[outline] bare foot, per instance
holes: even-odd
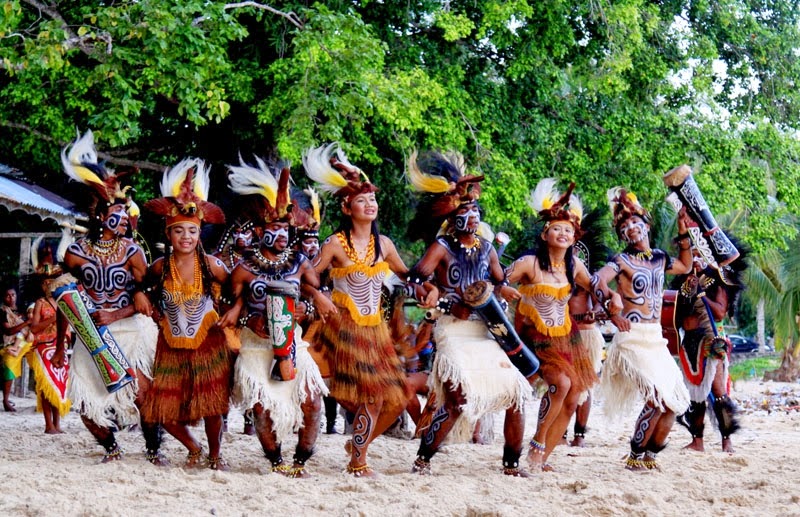
[[[288,477],[295,478],[300,478],[304,479],[312,477],[310,473],[306,470],[304,465],[296,463],[294,463],[291,469],[290,476]]]
[[[515,477],[526,478],[532,477],[530,473],[519,467],[514,468],[503,468],[503,474],[507,476]]]
[[[543,463],[541,467],[541,470],[544,472],[554,472],[555,470],[553,466],[547,463]]]
[[[732,445],[730,438],[723,438],[722,441],[722,448],[723,452],[732,453],[736,452],[735,451],[734,447]]]
[[[15,404],[12,401],[8,400],[4,400],[3,403],[4,410],[7,412],[16,412]]]
[[[252,436],[256,433],[254,424],[245,424],[243,430],[243,434]]]
[[[691,450],[699,452],[704,452],[704,444],[702,438],[693,438],[691,442],[683,448],[686,449]],[[723,445],[724,447],[724,442]]]
[[[45,428],[44,434],[59,434],[63,433],[61,431],[54,428]]]
[[[585,447],[585,442],[584,437],[576,435],[570,443],[569,445],[573,447],[578,447],[582,448]]]

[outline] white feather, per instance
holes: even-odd
[[[210,189],[210,164],[208,167],[203,160],[197,159],[196,162],[197,165],[194,176],[193,189],[194,193],[202,200],[208,200],[208,197]]]
[[[258,167],[254,167],[244,162],[240,154],[240,166],[229,165],[230,174],[228,178],[230,187],[233,192],[240,195],[258,194],[266,198],[272,206],[275,206],[278,188],[278,181],[272,173],[266,163],[260,158],[256,157]]]
[[[183,160],[174,166],[165,173],[160,184],[160,190],[163,197],[176,197],[180,191],[180,187],[183,183],[190,168],[195,165],[194,159],[188,158]]]
[[[540,180],[536,187],[530,194],[528,202],[529,206],[537,213],[549,207],[560,197],[556,188],[556,180],[553,178],[547,178]]]
[[[308,177],[317,184],[320,189],[328,192],[333,193],[346,186],[347,182],[343,176],[331,166],[330,161],[331,156],[336,153],[342,163],[349,164],[344,156],[344,153],[339,153],[338,143],[335,142],[330,144],[308,149],[303,156],[302,160],[304,168]]]

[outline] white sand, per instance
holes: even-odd
[[[501,418],[495,418],[497,440],[491,445],[450,445],[433,459],[434,476],[422,477],[408,474],[418,443],[381,436],[370,449],[370,464],[383,475],[377,479],[355,479],[342,472],[348,460],[343,450],[345,436],[322,434],[309,466],[314,478],[294,481],[271,473],[255,437],[242,435],[242,416],[234,412],[222,450],[233,470],[227,473],[199,470],[186,471],[179,467],[185,459],[185,450],[171,437],[166,438],[163,450],[176,466],[159,469],[144,461],[141,432],[119,432],[118,439],[129,454],[121,462],[99,465],[102,453],[73,411],[61,424],[66,434],[53,436],[43,434],[43,416],[34,412],[35,400],[15,398],[18,413],[0,413],[0,477],[3,481],[0,515],[182,515],[423,515],[511,516],[516,515],[800,515],[800,411],[796,408],[800,393],[800,385],[752,381],[736,383],[734,397],[741,404],[743,429],[733,437],[736,454],[721,453],[719,435],[707,422],[705,454],[681,449],[690,440],[687,430],[676,425],[669,446],[660,456],[662,472],[631,473],[622,468],[635,415],[612,423],[602,416],[602,401],[595,401],[585,449],[558,447],[549,460],[558,472],[537,474],[533,479],[507,478],[500,473],[502,447]],[[527,410],[526,438],[534,432],[536,407]],[[295,441],[284,445],[284,457],[291,459]]]

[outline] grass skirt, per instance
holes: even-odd
[[[591,327],[593,328],[579,330],[581,340],[584,346],[588,350],[590,360],[593,366],[594,371],[599,375],[602,368],[603,352],[605,345],[605,340],[600,329],[596,326]]]
[[[601,390],[605,405],[605,413],[609,416],[619,416],[632,410],[638,401],[639,396],[652,403],[661,411],[668,408],[678,414],[685,412],[689,405],[689,394],[684,384],[682,373],[667,348],[667,342],[662,336],[661,325],[655,324],[631,323],[631,330],[627,332],[618,332],[608,350],[602,379]]]
[[[358,325],[351,317],[347,309],[339,307],[338,315],[328,317],[318,336],[319,343],[329,350],[328,356],[332,372],[330,395],[338,400],[358,405],[382,400],[385,405],[405,407],[408,398],[406,386],[405,372],[393,344],[388,327],[384,322],[374,326]]]
[[[139,422],[139,413],[135,401],[138,385],[136,380],[110,395],[85,345],[77,337],[71,361],[67,395],[74,405],[82,414],[101,426],[110,427],[117,425],[121,427]],[[123,353],[133,368],[150,379],[158,337],[158,327],[151,318],[138,313],[133,316],[119,320],[107,326],[114,337]]]
[[[171,423],[194,423],[205,417],[225,414],[229,409],[231,358],[225,335],[220,328],[215,326],[210,328],[203,342],[197,349],[181,348],[171,348],[160,333],[153,371],[153,382],[145,397],[141,410],[143,420],[148,422]]]
[[[516,405],[521,410],[532,392],[530,385],[513,365],[495,340],[490,336],[485,323],[479,320],[462,320],[449,316],[442,316],[437,321],[434,331],[434,338],[436,345],[436,355],[428,383],[440,406],[445,400],[445,383],[449,382],[455,387],[460,387],[466,401],[462,407],[463,411],[449,435],[447,440],[456,443],[470,441],[477,421],[485,414],[505,410]]]
[[[582,394],[579,404],[583,402],[589,391],[598,380],[589,350],[581,340],[577,325],[573,323],[569,334],[561,337],[547,336],[537,331],[531,324],[523,327],[520,336],[523,341],[536,355],[540,361],[539,375],[544,379],[551,379],[561,374],[567,375],[571,383],[571,388]]]
[[[241,408],[248,409],[259,403],[269,412],[278,442],[282,442],[288,438],[302,426],[302,417],[301,404],[306,401],[308,394],[327,395],[328,391],[318,368],[308,351],[309,344],[302,340],[302,330],[298,325],[295,330],[296,364],[296,378],[290,381],[275,381],[270,378],[274,355],[271,340],[260,337],[248,328],[241,329],[241,346],[235,367],[233,395],[233,402]]]
[[[55,339],[51,341],[37,343],[28,355],[28,360],[33,371],[35,380],[35,391],[37,395],[37,411],[41,412],[43,399],[48,401],[58,412],[63,417],[68,413],[71,407],[71,402],[66,393],[67,389],[69,370],[69,357],[65,355],[64,366],[56,369],[52,364],[51,359],[56,350]]]

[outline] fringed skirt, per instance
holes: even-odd
[[[331,364],[332,376],[330,384],[330,395],[340,401],[345,401],[355,405],[383,401],[384,405],[405,407],[408,396],[404,369],[394,347],[387,325],[383,322],[375,326],[362,326],[353,321],[347,309],[340,307],[338,314],[327,319],[318,336],[318,342],[329,350],[328,357]]]
[[[269,413],[278,442],[283,442],[301,427],[303,417],[301,406],[309,395],[327,395],[328,391],[318,368],[308,351],[310,345],[302,339],[302,329],[297,325],[295,333],[296,378],[290,381],[277,381],[270,378],[274,356],[271,340],[260,337],[248,328],[244,328],[241,333],[241,346],[235,367],[233,394],[233,403],[244,409],[248,409],[259,403]]]
[[[60,368],[54,367],[51,360],[56,350],[55,339],[51,341],[37,343],[28,356],[29,362],[35,378],[35,391],[37,395],[37,411],[41,412],[43,400],[49,402],[58,412],[63,417],[68,413],[71,407],[71,402],[67,395],[67,389],[69,370],[69,357],[65,354],[64,366]]]
[[[205,417],[225,414],[229,407],[231,367],[230,351],[227,344],[224,332],[215,326],[210,328],[202,344],[196,349],[171,348],[160,334],[153,370],[153,382],[145,397],[141,410],[143,420],[148,422],[171,423],[194,423]]]
[[[592,366],[594,371],[599,375],[602,368],[603,352],[605,345],[605,340],[599,328],[593,325],[591,328],[583,329],[579,329],[580,337],[584,347],[587,349]]]
[[[428,382],[439,406],[444,403],[447,382],[455,389],[460,389],[466,400],[460,415],[448,437],[449,441],[456,443],[471,441],[476,422],[486,414],[516,407],[521,411],[532,391],[529,383],[512,364],[505,353],[490,335],[485,323],[479,320],[462,320],[449,316],[442,316],[437,321],[434,331],[434,340],[436,344],[436,355]]]
[[[710,345],[713,340],[713,333],[710,337],[702,328],[685,332],[679,352],[680,365],[683,373],[686,385],[690,395],[690,400],[694,402],[703,402],[711,391],[712,385],[718,371],[722,368],[722,376],[726,380],[726,384],[730,384],[729,379],[729,359],[726,353],[720,358],[711,353]]]
[[[78,336],[73,351],[67,393],[68,397],[84,416],[101,426],[108,427],[116,425],[122,427],[139,422],[139,413],[135,404],[138,382],[133,382],[113,393],[109,394],[103,381],[88,350]],[[158,338],[158,327],[151,318],[138,313],[131,317],[119,320],[107,326],[131,366],[146,377],[150,379]]]
[[[543,335],[530,325],[523,327],[520,336],[525,344],[534,352],[540,361],[539,375],[546,381],[564,373],[571,381],[571,389],[575,389],[579,393],[587,393],[598,380],[588,347],[582,342],[577,326],[573,323],[571,332],[565,336],[556,337]]]
[[[602,378],[601,390],[605,405],[605,413],[609,416],[620,416],[632,410],[640,396],[663,412],[667,408],[680,415],[689,407],[689,394],[684,384],[682,373],[668,350],[659,324],[631,323],[631,330],[627,332],[618,332],[608,350]]]

